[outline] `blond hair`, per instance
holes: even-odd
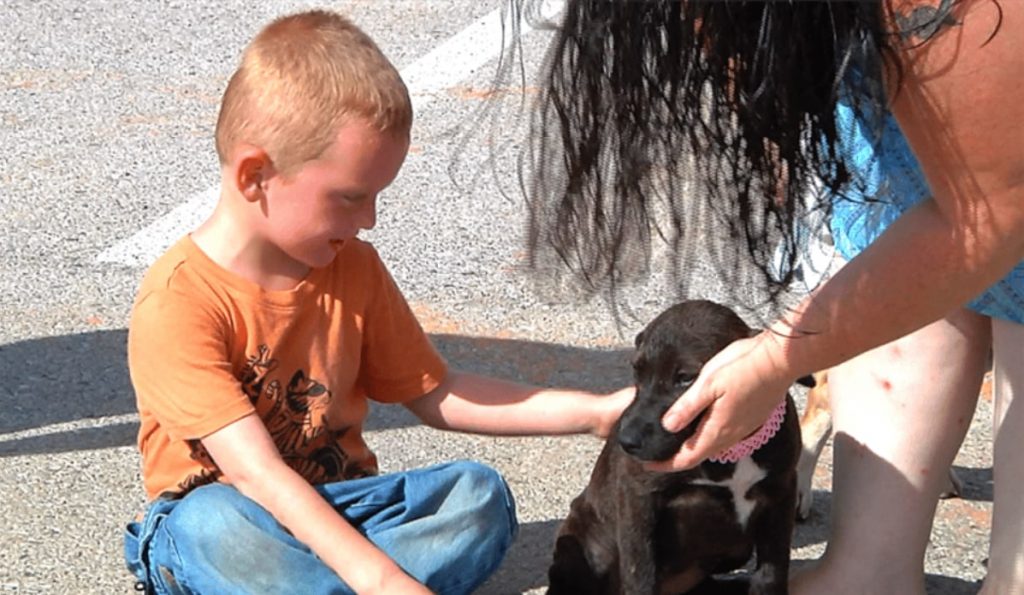
[[[343,16],[325,11],[310,11],[277,19],[262,30],[246,48],[239,67],[232,77],[225,92],[216,128],[216,146],[221,165],[227,165],[234,147],[241,143],[250,143],[265,150],[278,171],[288,175],[304,163],[321,155],[333,141],[340,126],[355,117],[363,118],[383,133],[408,134],[412,121],[412,109],[407,90],[397,71],[368,35]]]

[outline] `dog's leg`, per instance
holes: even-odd
[[[619,506],[616,521],[617,540],[619,548],[619,570],[622,594],[657,595],[657,578],[655,554],[654,530],[656,521],[655,502],[650,494],[642,494],[625,489],[620,485],[616,489]]]
[[[963,481],[951,465],[948,474],[948,482],[940,494],[940,498],[945,499],[962,497],[964,486]],[[992,371],[985,374],[981,390],[981,396],[991,399],[992,395]],[[989,365],[991,366],[991,351]]]
[[[827,372],[819,372],[814,375],[815,387],[809,390],[805,409],[800,421],[802,448],[797,468],[798,479],[797,518],[803,520],[808,518],[813,502],[813,476],[822,451],[832,432],[832,423],[830,402],[828,393]]]
[[[572,502],[569,514],[559,529],[552,561],[548,574],[549,582],[548,595],[601,595],[607,592],[606,586],[617,563],[617,552],[614,533],[601,518],[588,497],[590,486]]]
[[[582,545],[576,535],[564,534],[557,537],[553,561],[548,573],[549,583],[546,595],[588,595],[599,592],[599,582],[588,561]]]
[[[796,478],[790,475],[788,487],[783,483],[778,484],[778,493],[785,494],[775,503],[759,508],[751,522],[755,523],[753,527],[754,544],[756,555],[756,568],[751,576],[749,594],[754,595],[786,595],[788,591],[788,578],[792,537],[795,522]],[[780,482],[788,481],[780,477]]]

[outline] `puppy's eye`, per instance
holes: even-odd
[[[677,385],[687,385],[692,383],[696,379],[697,375],[692,373],[681,371],[677,371],[673,381]]]

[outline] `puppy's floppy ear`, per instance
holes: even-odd
[[[763,331],[763,329],[757,328],[749,328],[748,331],[747,337],[750,338],[754,337],[759,334]]]
[[[631,365],[635,368],[640,360],[641,354],[641,347],[643,343],[645,335],[645,332],[641,332],[636,335],[635,340],[635,348],[630,360]]]

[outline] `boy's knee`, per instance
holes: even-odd
[[[230,485],[212,484],[195,489],[177,505],[168,519],[168,528],[176,542],[187,542],[190,548],[211,554],[223,548],[237,547],[239,537],[256,531],[263,532],[274,523],[273,518],[253,501],[247,498]]]
[[[267,511],[232,487],[221,484],[212,484],[195,489],[178,503],[164,522],[164,533],[160,540],[161,556],[160,571],[170,573],[163,577],[165,584],[170,578],[196,592],[232,592],[228,585],[275,585],[287,580],[291,572],[281,553],[294,553],[296,542]]]
[[[457,491],[464,502],[472,504],[471,510],[493,527],[495,523],[507,523],[509,533],[515,535],[518,528],[514,498],[506,481],[498,471],[486,465],[473,461],[457,461],[451,464],[450,471],[457,475],[457,483],[453,491]]]
[[[195,489],[183,498],[173,511],[169,520],[173,523],[174,528],[186,531],[191,534],[214,531],[225,524],[230,524],[238,515],[240,493],[232,487],[220,484],[212,484]]]
[[[455,479],[453,490],[478,495],[482,500],[503,495],[511,496],[507,483],[498,471],[484,464],[473,461],[457,461],[450,464],[448,469]]]
[[[452,462],[448,466],[450,471],[471,486],[479,486],[479,489],[484,489],[504,487],[505,481],[498,471],[485,464],[470,460],[461,460]]]

